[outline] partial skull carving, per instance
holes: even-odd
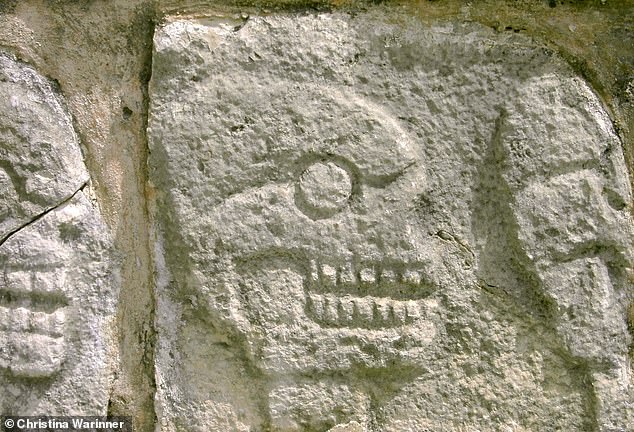
[[[63,293],[65,289],[64,267],[54,267],[49,264],[42,270],[23,271],[24,263],[17,263],[19,270],[6,270],[4,274],[4,288],[3,296],[4,304],[0,310],[2,317],[2,348],[0,352],[0,367],[11,372],[14,376],[35,378],[51,376],[60,370],[66,354],[65,328],[67,299]]]
[[[97,208],[84,194],[88,179],[77,138],[69,116],[51,84],[31,68],[4,54],[0,55],[0,182],[0,348],[0,412],[18,415],[41,414],[58,415],[106,413],[109,389],[108,335],[118,292],[110,236]]]
[[[627,210],[631,197],[619,141],[594,93],[553,54],[519,35],[497,35],[473,24],[431,28],[404,16],[369,13],[250,18],[243,26],[219,20],[169,22],[156,32],[149,127],[151,180],[156,189],[159,343],[157,352],[158,406],[164,430],[438,430],[439,423],[448,430],[582,430],[590,428],[618,430],[630,422],[630,395],[618,391],[631,385],[625,312],[631,289],[626,274],[631,258],[632,222]]]
[[[32,69],[19,64],[6,55],[0,55],[0,93],[4,96],[0,100],[0,109],[3,114],[0,132],[0,184],[2,188],[2,199],[0,210],[0,238],[4,238],[10,233],[46,210],[67,199],[84,184],[88,181],[88,176],[70,117],[66,112],[62,101],[53,95],[52,85]]]

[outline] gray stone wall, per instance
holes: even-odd
[[[634,423],[631,176],[634,115],[632,4],[613,0],[592,2],[531,2],[323,3],[73,2],[9,1],[0,4],[0,389],[0,414],[132,415],[136,430],[193,431],[549,431],[627,431]]]

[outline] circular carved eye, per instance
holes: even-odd
[[[298,206],[309,216],[313,218],[322,218],[329,217],[342,209],[348,201],[352,193],[352,179],[347,171],[333,162],[318,162],[309,166],[300,176],[297,190]]]

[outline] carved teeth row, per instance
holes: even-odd
[[[404,269],[378,268],[374,266],[362,266],[357,269],[350,263],[337,267],[327,264],[318,264],[315,260],[311,260],[311,280],[316,283],[318,282],[325,285],[345,285],[364,284],[387,283],[404,283],[414,285],[419,285],[424,282],[424,271],[416,269]]]
[[[398,301],[389,299],[368,297],[356,298],[348,296],[340,297],[334,295],[309,293],[307,301],[307,312],[310,317],[321,324],[335,326],[379,328],[402,326],[413,322],[421,316],[421,307],[418,301]]]
[[[64,310],[57,310],[52,313],[36,312],[20,307],[13,309],[0,307],[0,330],[7,332],[30,333],[40,334],[55,337],[63,337],[66,318]]]
[[[65,274],[62,270],[58,269],[53,271],[14,271],[4,273],[0,278],[0,284],[4,285],[7,289],[16,293],[20,293],[25,294],[34,291],[41,293],[51,293],[57,295],[65,292],[66,287]],[[56,298],[55,295],[52,299]]]

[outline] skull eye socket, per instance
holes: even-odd
[[[296,188],[296,204],[301,211],[313,219],[320,219],[330,217],[344,208],[347,204],[352,194],[353,188],[353,182],[350,174],[346,169],[332,161],[325,162],[321,161],[312,164],[305,169],[299,177]]]

